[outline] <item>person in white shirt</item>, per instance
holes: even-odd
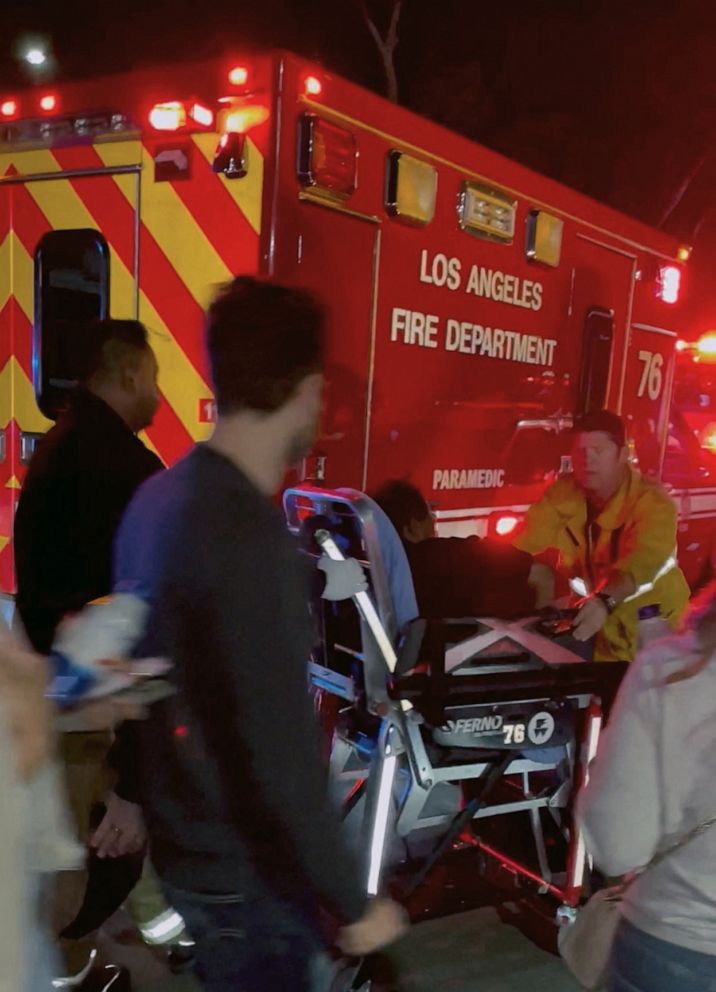
[[[48,914],[48,887],[55,872],[75,870],[85,855],[73,833],[56,751],[57,730],[90,730],[110,728],[118,721],[143,715],[137,705],[114,695],[82,702],[65,715],[59,714],[45,696],[51,669],[46,658],[32,651],[20,637],[11,634],[0,615],[0,853],[0,992],[49,992],[58,967],[51,938]],[[136,679],[131,663],[116,663]],[[104,969],[111,978],[118,970]]]
[[[578,799],[577,812],[589,850],[602,873],[613,878],[647,865],[657,852],[664,851],[716,815],[716,586],[713,582],[692,605],[683,632],[653,642],[639,654],[626,675],[591,771],[589,783]],[[622,914],[610,960],[609,992],[703,992],[716,989],[716,823],[669,854],[629,886],[624,895]]]

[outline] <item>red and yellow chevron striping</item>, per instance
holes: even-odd
[[[123,140],[53,149],[29,149],[0,155],[0,427],[5,439],[5,458],[0,463],[0,592],[14,588],[10,541],[14,508],[25,469],[20,460],[20,432],[42,433],[51,425],[37,408],[32,383],[32,337],[34,278],[33,254],[41,237],[49,230],[92,228],[102,233],[110,248],[110,311],[113,317],[137,317],[147,325],[160,367],[159,384],[163,402],[145,440],[169,464],[182,454],[192,442],[205,437],[209,428],[200,415],[201,401],[211,397],[202,345],[202,312],[216,286],[241,272],[254,272],[258,269],[264,157],[255,145],[249,141],[249,174],[239,184],[213,174],[209,166],[219,136],[201,133],[182,143],[189,160],[189,176],[169,181],[155,181],[155,157],[162,149],[162,141]]]

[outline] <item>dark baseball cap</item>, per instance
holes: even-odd
[[[572,429],[573,434],[596,432],[602,432],[607,434],[619,448],[624,447],[626,443],[626,429],[622,418],[613,412],[605,409],[591,411],[583,415],[576,420]]]

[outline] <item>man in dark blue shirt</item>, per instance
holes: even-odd
[[[347,953],[367,954],[400,934],[404,917],[391,901],[378,899],[368,903],[363,875],[340,837],[338,821],[327,800],[315,726],[306,689],[306,665],[313,639],[308,613],[308,575],[273,500],[288,467],[304,456],[312,445],[321,405],[324,313],[309,294],[241,276],[220,293],[208,311],[207,340],[218,411],[217,427],[210,441],[194,449],[180,464],[142,486],[123,520],[116,547],[116,588],[145,594],[152,604],[147,635],[138,652],[171,658],[176,694],[153,707],[151,718],[138,724],[140,788],[149,830],[152,860],[172,905],[182,915],[196,943],[197,974],[210,992],[308,991],[315,942],[311,925],[316,905],[328,906],[343,925],[338,942]]]

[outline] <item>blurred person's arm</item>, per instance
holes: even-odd
[[[0,623],[0,690],[9,723],[9,727],[15,748],[15,763],[22,779],[30,779],[51,757],[54,749],[53,708],[45,696],[49,672],[46,658],[23,647]]]
[[[56,625],[68,609],[78,608],[92,596],[81,599],[84,590],[80,590],[74,562],[70,506],[76,501],[76,484],[64,471],[56,471],[34,474],[31,468],[20,495],[14,521],[14,547],[17,582],[17,614],[35,650],[45,653],[49,651]]]
[[[137,721],[127,720],[118,726],[108,756],[108,764],[116,775],[115,784],[106,801],[106,812],[90,840],[91,847],[95,848],[99,857],[119,857],[140,851],[147,843],[147,830],[140,801],[140,783],[139,779],[140,747]]]
[[[660,807],[656,729],[658,718],[653,689],[647,688],[642,677],[643,668],[637,659],[630,667],[622,683],[607,727],[600,739],[597,755],[591,765],[589,783],[577,798],[577,816],[585,833],[586,844],[598,867],[608,876],[620,876],[630,870],[647,864],[655,852],[660,840]]]
[[[100,858],[108,857],[114,858],[141,851],[145,847],[147,840],[147,830],[141,806],[137,803],[125,800],[114,791],[107,796],[105,815],[90,840],[90,845],[95,848]]]

